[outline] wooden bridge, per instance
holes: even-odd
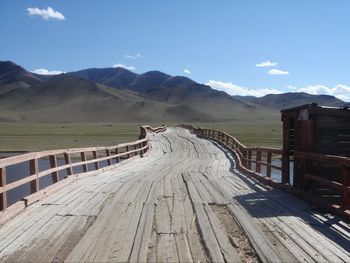
[[[274,178],[274,173],[282,170],[281,164],[275,161],[282,156],[282,150],[269,148],[248,148],[226,133],[211,130],[195,129],[191,126],[182,125],[176,128],[161,127],[154,129],[147,126],[141,127],[140,141],[109,147],[85,148],[32,153],[0,160],[0,199],[1,203],[0,250],[0,261],[17,262],[39,261],[44,262],[60,261],[75,262],[79,261],[110,262],[323,262],[350,262],[350,225],[338,216],[324,213],[290,194],[289,177]],[[11,167],[21,163],[28,163],[28,174],[16,179],[9,178]],[[25,186],[29,195],[9,203],[11,191]],[[45,184],[44,178],[51,180],[52,184]]]

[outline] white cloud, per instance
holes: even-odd
[[[38,69],[34,69],[33,71],[30,72],[42,75],[56,75],[61,74],[66,72],[60,71],[54,71],[56,70],[50,71],[49,70],[42,68]]]
[[[124,68],[128,70],[132,71],[136,70],[136,68],[132,66],[128,66],[124,64],[120,63],[116,63],[118,64],[114,64],[113,67],[114,68],[115,68],[119,67]]]
[[[128,55],[128,54],[124,56],[125,58],[129,59],[133,59],[133,60],[142,58],[143,56],[142,55],[138,53],[139,54],[133,55]]]
[[[269,75],[288,75],[289,73],[290,72],[282,70],[276,69],[270,69],[268,72]]]
[[[293,91],[296,91],[298,88],[296,86],[290,85],[286,85],[287,88]]]
[[[274,89],[270,89],[266,88],[262,89],[251,89],[246,87],[242,87],[234,84],[230,82],[224,82],[213,80],[209,80],[206,84],[217,90],[223,91],[231,95],[248,96],[262,97],[268,94],[280,94],[284,92]]]
[[[345,85],[341,84],[337,84],[336,86],[332,87],[328,87],[324,85],[310,85],[302,88],[298,88],[296,92],[303,92],[314,95],[318,95],[322,94],[334,96],[338,98],[347,102],[350,102],[350,86]]]
[[[278,63],[276,62],[272,62],[268,60],[261,62],[257,64],[256,63],[256,67],[272,67],[278,65]]]
[[[184,73],[189,74],[191,74],[191,71],[187,69],[184,69]]]
[[[270,94],[281,94],[285,92],[280,90],[266,88],[262,89],[253,89],[236,85],[230,82],[225,82],[213,80],[209,80],[206,84],[217,90],[223,91],[231,95],[250,96],[261,97]],[[342,100],[346,102],[350,102],[350,86],[342,84],[338,84],[333,87],[328,87],[324,85],[309,85],[302,88],[290,85],[287,85],[287,88],[294,92],[302,92],[307,93],[313,95],[330,95]]]
[[[36,7],[35,8],[29,7],[31,8],[27,8],[28,15],[33,16],[40,16],[45,20],[55,19],[56,20],[65,20],[65,18],[63,14],[59,12],[54,10],[53,8],[49,7],[46,9],[40,9]]]

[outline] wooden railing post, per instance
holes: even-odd
[[[95,170],[99,170],[100,169],[99,164],[99,163],[97,160],[95,163],[94,161]],[[97,151],[93,151],[93,159],[96,159],[94,160],[98,159],[98,155]]]
[[[139,152],[141,159],[143,157],[144,151],[142,148],[143,148],[143,142],[140,142],[139,147],[140,151]]]
[[[108,149],[106,149],[106,154],[109,158],[110,156],[110,150]],[[112,163],[111,164],[111,159],[107,159],[107,163],[109,167]]]
[[[6,209],[7,207],[7,192],[5,191],[0,194],[0,211]],[[2,187],[6,186],[6,167],[2,167],[4,168],[0,168],[0,187]]]
[[[73,174],[73,171],[71,163],[71,158],[69,154],[68,153],[64,153],[65,164],[70,166],[67,169],[66,167],[67,175],[69,176]]]
[[[86,154],[85,152],[81,152],[80,155],[81,155],[81,159],[84,163],[87,159],[86,158]],[[83,170],[84,173],[88,172],[88,166],[85,162],[82,166]]]
[[[261,160],[261,152],[262,151],[258,150],[256,152],[256,169],[255,169],[257,173],[261,173],[261,162],[260,164]]]
[[[291,123],[290,123],[289,119],[283,121],[283,143],[282,164],[282,182],[283,184],[288,183],[290,183],[290,157],[291,153],[290,148],[291,148],[290,143],[291,129],[290,128]],[[297,180],[295,180],[297,176],[295,172],[297,168],[298,167],[294,166],[293,179],[293,184],[297,186],[298,187],[300,186],[298,181],[298,177]]]
[[[232,148],[231,139],[232,138],[228,136],[227,139],[227,145],[231,150]]]
[[[250,160],[247,160],[247,169],[251,170],[251,164],[252,154],[252,150],[249,149],[248,152],[248,156],[246,157]]]
[[[343,184],[345,187],[349,187],[350,185],[350,167],[343,164],[342,167],[342,172]],[[350,196],[348,192],[348,191],[343,190],[342,194],[342,198],[343,208],[346,210],[350,209]]]
[[[137,146],[136,145],[132,145],[133,150],[136,152],[133,153],[133,156],[137,156],[137,151],[135,151],[137,149]]]
[[[129,152],[129,146],[126,146],[126,152],[128,152]],[[130,158],[130,154],[128,153],[127,156],[127,158]]]
[[[56,168],[57,166],[57,159],[55,155],[50,155],[49,158],[50,166],[51,170],[52,168]],[[59,180],[58,173],[59,172],[55,171],[51,173],[52,183],[57,183]]]
[[[115,152],[116,155],[120,154],[119,153],[119,149],[120,148],[116,147]],[[120,161],[120,156],[117,156],[116,159],[117,163],[121,162]]]
[[[38,191],[39,191],[39,180],[38,175],[39,171],[38,166],[38,159],[33,159],[29,161],[30,165],[30,175],[36,175],[36,177],[35,179],[31,181],[31,192],[32,194]]]
[[[242,155],[243,153],[243,158],[242,165],[245,167],[247,167],[247,150],[244,149]]]
[[[270,178],[271,178],[271,169],[272,171],[270,164],[271,166],[272,160],[272,154],[271,152],[267,152],[267,165],[268,163],[266,170],[266,176]]]

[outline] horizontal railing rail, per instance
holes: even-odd
[[[3,159],[0,159],[0,211],[8,208],[8,192],[24,185],[30,184],[30,195],[37,193],[47,187],[40,187],[40,179],[44,177],[51,176],[51,181],[50,185],[54,184],[65,178],[90,173],[95,173],[102,170],[102,168],[112,166],[126,159],[139,155],[145,154],[150,147],[149,143],[148,132],[158,133],[166,130],[166,124],[161,127],[153,128],[149,126],[140,126],[140,139],[133,142],[119,144],[111,146],[79,148],[69,149],[52,150],[28,153]],[[17,175],[15,179],[8,177],[7,172],[8,167],[19,165],[29,166],[29,174],[25,175]],[[41,169],[39,162],[43,160],[48,163],[49,168]],[[20,197],[19,201],[26,201],[30,198],[26,197]],[[64,177],[60,176],[60,173],[64,173]]]
[[[302,182],[296,182],[295,175],[292,188],[288,173],[282,173],[283,169],[281,160],[277,164],[273,164],[274,159],[281,159],[284,150],[267,147],[247,147],[232,136],[224,132],[208,129],[196,128],[191,125],[181,124],[179,126],[187,129],[199,136],[217,141],[229,148],[236,155],[237,165],[238,169],[247,174],[265,183],[289,192],[309,202],[327,209],[350,220],[350,159],[349,157],[311,153],[295,151],[294,156],[294,160],[300,159],[301,167],[294,167],[294,173],[298,173],[297,179]],[[309,182],[316,182],[319,184],[338,191],[341,193],[341,204],[332,203],[332,199],[327,200],[308,190],[307,186]],[[309,170],[308,168],[313,161],[321,162],[324,166],[332,164],[336,169],[341,170],[341,179],[337,181],[329,179],[324,177],[315,170]],[[275,169],[279,172],[280,178],[277,182],[271,178],[271,169]],[[265,172],[260,168],[266,167]]]
[[[298,182],[303,190],[307,190],[307,185],[311,182],[315,182],[319,184],[338,191],[341,193],[341,204],[330,203],[329,205],[336,209],[341,209],[350,212],[350,158],[341,156],[330,155],[326,155],[315,153],[309,153],[305,152],[295,151],[294,158],[297,159],[297,158],[301,160],[301,164],[298,168],[300,182]],[[309,164],[307,162],[309,161],[322,162],[323,165],[327,164],[331,164],[334,169],[339,169],[341,172],[341,176],[338,181],[323,177],[318,175],[317,171],[313,171],[313,172],[308,169]]]
[[[282,162],[280,161],[282,154],[282,149],[266,147],[247,147],[234,137],[225,132],[209,129],[195,128],[191,125],[183,124],[179,124],[180,127],[188,129],[199,136],[211,139],[221,143],[233,151],[236,155],[238,163],[238,168],[242,171],[251,175],[256,178],[265,182],[265,183],[289,187],[289,178],[282,177]],[[272,171],[274,168],[274,178],[272,178]]]

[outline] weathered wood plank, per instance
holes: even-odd
[[[228,237],[228,226],[213,208],[217,205],[228,204],[228,209],[244,231],[263,262],[303,260],[347,260],[350,253],[345,248],[350,239],[349,229],[333,219],[332,230],[326,231],[321,229],[329,227],[326,219],[313,221],[307,206],[283,193],[277,193],[260,185],[257,181],[231,171],[232,167],[224,152],[213,143],[196,137],[184,129],[170,129],[162,136],[150,134],[150,150],[145,156],[120,166],[116,169],[95,176],[75,179],[64,189],[26,209],[22,214],[0,228],[0,241],[0,261],[12,256],[20,250],[19,258],[34,261],[42,259],[91,262],[122,261],[140,262],[161,260],[165,261],[196,262],[215,261],[224,262],[237,257],[236,251]],[[44,243],[45,233],[53,238]],[[224,133],[225,143],[233,143]],[[42,247],[34,252],[35,244]],[[83,224],[84,220],[91,220],[89,224]]]
[[[228,262],[240,262],[241,260],[237,252],[230,242],[228,236],[219,220],[216,216],[215,214],[208,205],[204,205],[204,209],[207,215],[217,241],[220,247],[221,252],[227,263]]]

